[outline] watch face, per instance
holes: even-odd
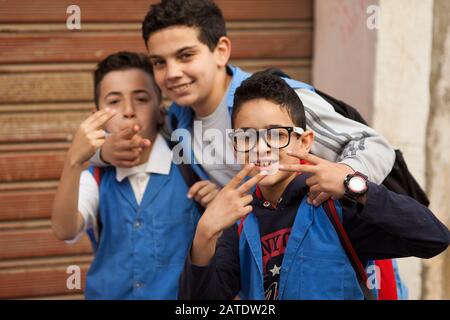
[[[367,188],[365,179],[359,176],[353,176],[349,181],[348,186],[351,191],[355,193],[360,193],[364,191]]]

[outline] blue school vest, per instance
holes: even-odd
[[[104,168],[100,184],[99,211],[103,225],[99,244],[93,261],[87,275],[85,294],[86,299],[177,299],[178,282],[195,230],[199,218],[199,214],[195,203],[186,197],[188,189],[178,168],[172,163],[170,175],[152,174],[146,189],[140,206],[138,206],[128,178],[119,183],[116,179],[116,171],[114,167]]]
[[[299,207],[288,241],[281,268],[278,300],[319,300],[364,299],[363,294],[359,286],[354,270],[343,249],[334,228],[322,207],[317,208],[307,203],[305,197]],[[259,228],[256,216],[252,213],[244,220],[239,242],[241,289],[238,296],[242,299],[253,299],[260,300],[264,299],[264,292],[262,262],[262,252]],[[334,202],[340,219],[342,219],[342,209],[338,202]]]
[[[180,129],[178,137],[177,138],[181,148],[182,145],[183,154],[182,156],[184,163],[191,163],[193,169],[201,179],[209,179],[207,174],[203,169],[200,164],[196,163],[192,149],[191,139],[189,133],[192,127],[194,119],[194,114],[191,108],[182,106],[172,103],[168,111],[168,113],[172,130]],[[232,65],[227,65],[228,68],[232,74],[232,79],[227,92],[227,103],[230,116],[232,112],[234,100],[234,95],[236,90],[241,84],[245,80],[251,76],[251,74],[243,71],[242,69]],[[283,78],[293,89],[306,89],[314,91],[313,87],[305,83],[291,79]]]

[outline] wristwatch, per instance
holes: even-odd
[[[345,192],[344,195],[344,200],[349,201],[354,204],[357,202],[358,197],[365,194],[368,190],[368,177],[363,174],[359,172],[355,172],[355,173],[347,175],[344,181]]]

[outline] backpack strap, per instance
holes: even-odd
[[[94,167],[94,178],[97,183],[98,187],[99,191],[100,189],[101,180],[103,173],[103,169],[100,167]],[[100,241],[100,237],[103,226],[102,224],[100,212],[97,215],[97,222],[98,238],[98,242]]]
[[[367,274],[359,258],[356,253],[350,240],[341,222],[339,217],[333,200],[330,199],[322,205],[328,217],[334,228],[345,251],[347,256],[350,261],[355,272],[360,286],[366,300],[376,300],[371,291],[367,286],[367,282],[368,278]]]
[[[378,300],[398,300],[397,287],[395,276],[395,273],[392,260],[390,258],[385,260],[375,260],[375,265],[379,268],[380,272],[380,281],[381,287],[378,291]]]
[[[100,212],[99,213],[98,211],[96,220],[97,228],[97,233],[95,232],[93,228],[87,230],[87,234],[91,242],[93,251],[94,253],[97,251],[100,240],[101,233],[102,229],[102,224]],[[103,169],[100,167],[94,167],[93,170],[93,176],[97,184],[99,190],[100,190],[101,178],[103,173]]]

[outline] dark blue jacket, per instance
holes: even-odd
[[[301,202],[298,211],[288,242],[281,269],[279,299],[362,299],[363,296],[358,286],[355,273],[348,261],[332,226],[322,208],[315,208],[303,201],[306,194],[305,175],[299,175],[288,187],[282,197]],[[368,200],[365,206],[359,205],[341,208],[339,202],[335,202],[341,216],[344,227],[361,261],[378,260],[414,256],[421,258],[430,258],[445,250],[450,242],[450,234],[447,228],[434,216],[430,210],[409,197],[394,193],[381,186],[369,182]],[[253,212],[244,220],[242,232],[239,237],[237,224],[225,231],[218,242],[215,256],[207,267],[199,267],[191,264],[188,256],[180,284],[180,299],[231,299],[238,295],[244,299],[263,299],[264,295],[261,254],[262,250],[257,220]],[[255,212],[266,209],[256,197],[252,204]],[[299,194],[292,196],[291,187],[296,184],[305,188],[294,188]],[[282,215],[284,208],[273,214]]]

